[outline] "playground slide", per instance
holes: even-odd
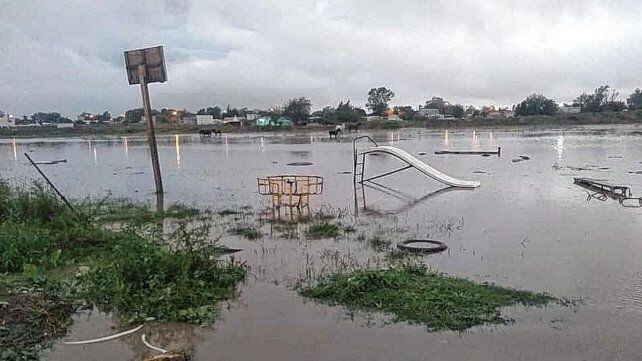
[[[386,153],[395,156],[426,175],[431,178],[450,186],[466,188],[474,188],[479,186],[481,182],[473,181],[460,180],[449,176],[435,169],[403,150],[402,149],[390,146],[377,146],[364,150],[361,154],[378,153]]]

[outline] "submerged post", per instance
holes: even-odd
[[[140,84],[141,88],[144,115],[148,123],[148,138],[156,191],[157,195],[163,193],[163,187],[159,160],[155,134],[155,128],[153,119],[151,113],[151,107],[148,87],[148,83],[155,82],[165,82],[167,78],[164,59],[163,46],[125,51],[125,61],[129,84]]]
[[[163,187],[156,140],[155,133],[155,127],[151,112],[150,98],[146,78],[146,70],[144,65],[138,65],[138,73],[140,82],[143,104],[144,114],[148,124],[148,139],[149,145],[156,190],[156,194],[163,194]]]

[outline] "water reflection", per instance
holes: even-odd
[[[180,147],[180,143],[179,136],[177,133],[174,137],[175,143],[175,150],[176,154],[177,166],[180,166],[181,160]]]
[[[446,147],[449,145],[449,131],[450,130],[446,129],[444,135],[444,140],[443,142]]]
[[[124,152],[125,158],[128,158],[128,137],[124,137],[124,143],[123,141],[124,147]]]
[[[557,152],[557,157],[558,159],[562,159],[564,154],[565,149],[565,145],[564,144],[565,140],[563,135],[558,135],[557,140],[556,148]]]
[[[14,161],[17,161],[17,147],[15,139],[12,139],[12,146]]]
[[[471,138],[471,142],[470,142],[472,151],[473,150],[478,150],[479,148],[479,143],[477,135],[475,130],[473,130]]]
[[[96,147],[94,145],[93,150],[93,154],[94,164],[98,164],[97,153]]]

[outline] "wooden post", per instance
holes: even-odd
[[[145,65],[138,65],[138,74],[140,82],[143,102],[143,106],[145,117],[148,122],[148,139],[152,163],[152,167],[154,175],[156,191],[156,194],[164,194],[160,166],[155,134],[154,123],[152,118],[150,100],[146,76],[146,70]]]

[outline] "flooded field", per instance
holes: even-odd
[[[448,243],[448,252],[423,257],[432,268],[456,276],[550,294],[557,297],[581,301],[578,307],[512,308],[503,311],[516,322],[507,325],[475,327],[464,332],[428,332],[421,326],[390,322],[383,316],[346,313],[344,308],[319,305],[298,295],[291,286],[303,275],[350,263],[377,264],[382,257],[369,245],[350,236],[319,240],[284,239],[265,229],[266,236],[253,242],[220,231],[222,244],[243,250],[233,256],[251,266],[251,276],[239,288],[238,297],[221,306],[221,317],[211,328],[182,325],[153,326],[147,337],[155,345],[193,349],[194,360],[589,360],[638,359],[642,329],[642,208],[625,208],[614,200],[588,199],[586,190],[573,184],[573,177],[591,177],[629,186],[635,196],[642,196],[642,168],[641,127],[563,129],[540,131],[497,131],[481,130],[431,131],[416,129],[370,133],[379,144],[399,147],[445,173],[461,179],[481,181],[481,186],[473,190],[451,190],[411,169],[378,180],[379,185],[354,189],[351,136],[329,141],[326,134],[242,134],[201,140],[197,135],[177,135],[158,139],[167,205],[177,201],[217,209],[246,205],[259,212],[269,200],[257,194],[257,177],[282,174],[303,174],[324,176],[324,193],[312,199],[312,208],[327,205],[343,210],[345,220],[366,234],[384,234],[396,242],[411,237],[429,237]],[[67,159],[66,163],[41,167],[62,192],[72,198],[124,197],[152,203],[153,182],[147,145],[143,137],[102,139],[0,139],[0,175],[18,183],[40,178],[34,169],[26,164],[25,151],[35,160]],[[66,346],[61,339],[41,357],[46,360],[137,360],[149,353],[138,337],[133,337],[98,345]],[[114,318],[95,312],[78,315],[67,339],[86,339],[113,333]],[[404,165],[390,156],[370,156],[367,162],[366,175],[376,175]],[[494,150],[501,145],[501,156],[435,155],[436,150]]]

